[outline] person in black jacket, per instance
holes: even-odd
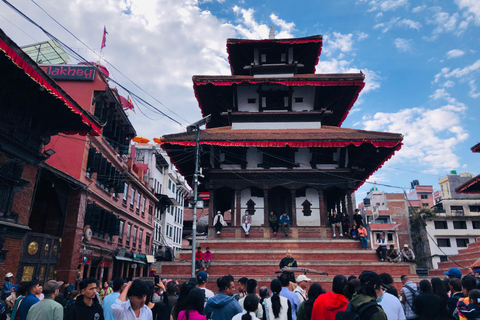
[[[462,291],[462,287],[461,280],[457,278],[453,278],[449,280],[450,296],[447,301],[447,308],[449,319],[453,320],[457,320],[456,319],[453,315],[454,312],[457,306],[458,300],[461,298],[465,298],[465,296],[463,292]]]
[[[81,293],[76,299],[74,304],[67,308],[64,318],[66,320],[104,320],[104,316],[102,307],[98,303],[96,298],[97,284],[97,280],[93,278],[88,278],[81,281],[79,285],[79,289]]]
[[[420,320],[443,320],[442,306],[443,307],[441,298],[433,293],[432,287],[429,280],[421,280],[419,284],[421,293],[413,300],[415,311],[420,318]]]

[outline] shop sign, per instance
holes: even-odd
[[[82,66],[62,65],[57,66],[48,66],[46,69],[46,73],[53,79],[64,80],[68,80],[93,81],[95,78],[95,69],[90,66]]]

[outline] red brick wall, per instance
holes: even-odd
[[[5,274],[9,272],[13,273],[16,277],[17,270],[19,263],[20,254],[23,241],[23,239],[19,239],[7,237],[5,240],[5,242],[3,250],[8,250],[7,259],[2,263],[0,263],[0,282],[3,287],[4,278]],[[20,283],[21,279],[14,279],[15,283]]]

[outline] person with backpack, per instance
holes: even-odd
[[[443,310],[444,305],[440,297],[433,293],[433,289],[429,280],[420,280],[420,294],[415,298],[413,302],[414,308],[415,313],[418,315],[420,320],[443,320],[443,316],[445,313]]]
[[[345,311],[339,311],[334,320],[388,320],[386,315],[381,306],[377,302],[381,297],[377,297],[377,291],[381,289],[381,280],[378,274],[372,271],[365,270],[359,277],[361,285],[357,289],[357,294],[354,294]]]
[[[418,288],[417,284],[413,283],[407,275],[401,275],[401,279],[403,286],[400,292],[400,301],[404,306],[406,319],[409,320],[414,319],[418,319],[419,317],[414,310],[414,301],[415,297],[419,295]]]

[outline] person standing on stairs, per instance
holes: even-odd
[[[246,236],[249,236],[249,232],[251,225],[251,215],[250,217],[247,209],[245,212],[245,214],[242,218],[242,227],[244,231]]]
[[[297,264],[296,260],[291,256],[291,250],[287,250],[286,252],[286,256],[283,258],[282,259],[279,264],[280,269],[287,267],[291,268],[296,267],[294,268],[298,267]],[[294,272],[283,272],[288,274],[290,282],[295,282]]]

